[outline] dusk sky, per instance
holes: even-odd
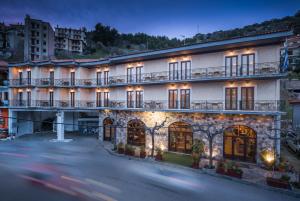
[[[294,15],[300,8],[300,0],[259,0],[255,1],[231,0],[224,1],[218,0],[132,0],[70,0],[53,0],[49,1],[45,0],[0,0],[0,21],[7,23],[23,22],[25,14],[29,14],[33,18],[37,18],[51,23],[53,27],[57,25],[76,28],[85,26],[89,31],[98,22],[117,28],[121,33],[129,33],[144,32],[153,35],[166,35],[170,37],[192,36],[196,34],[198,29],[200,33],[206,33],[215,31],[241,27],[248,24],[257,23],[274,18],[278,18],[289,15]]]

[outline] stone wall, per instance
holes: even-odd
[[[257,158],[259,163],[259,153],[264,149],[274,149],[274,141],[268,136],[274,136],[275,134],[274,127],[275,129],[274,117],[270,116],[254,115],[242,115],[220,114],[187,113],[158,112],[143,112],[121,111],[106,111],[104,112],[100,112],[99,121],[100,127],[105,118],[109,117],[116,121],[122,122],[122,128],[117,128],[117,143],[122,142],[126,145],[127,139],[127,130],[126,128],[127,122],[133,119],[139,119],[144,122],[147,126],[151,127],[155,125],[155,122],[161,123],[163,121],[167,118],[167,123],[159,132],[159,134],[155,136],[155,146],[164,150],[168,150],[168,126],[175,122],[182,121],[192,125],[197,124],[204,125],[210,123],[215,125],[218,127],[226,128],[235,125],[244,125],[253,129],[257,135]],[[222,158],[223,154],[223,135],[218,135],[214,138],[213,145],[213,156],[216,158]],[[193,132],[193,139],[202,139],[205,143],[205,149],[207,155],[208,153],[208,141],[205,134],[201,132]],[[151,142],[151,136],[148,132],[146,135],[146,147],[148,150],[152,147]],[[103,139],[102,131],[99,131],[99,139]]]

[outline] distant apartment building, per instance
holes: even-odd
[[[279,137],[280,121],[282,114],[280,91],[280,80],[287,75],[280,68],[280,53],[284,47],[285,38],[292,36],[292,32],[279,32],[273,33],[191,45],[180,47],[119,56],[96,60],[54,60],[9,64],[10,92],[10,117],[13,117],[9,124],[10,132],[19,135],[33,133],[40,126],[39,122],[51,118],[57,122],[57,133],[62,136],[65,131],[79,131],[80,122],[89,113],[93,113],[97,126],[99,139],[132,145],[138,148],[144,145],[149,152],[152,146],[150,134],[145,130],[145,125],[151,127],[167,118],[165,126],[159,131],[160,135],[155,138],[155,146],[163,150],[188,154],[192,152],[193,142],[197,139],[204,139],[206,154],[209,146],[205,133],[193,130],[194,125],[213,125],[213,129],[223,128],[224,132],[216,137],[213,142],[213,156],[218,159],[222,158],[260,163],[260,153],[264,150],[275,150],[280,154],[280,141],[273,141]],[[27,119],[23,123],[14,119]]]
[[[79,29],[63,28],[57,26],[55,29],[55,50],[56,52],[75,53],[79,53],[79,54],[83,53],[84,49],[86,45],[86,31],[83,27],[83,29]]]
[[[5,25],[4,23],[0,23],[0,57],[5,58],[9,58],[13,56],[16,57],[22,57],[21,59],[23,59],[23,54],[24,38],[24,25],[20,24],[15,24]]]
[[[49,59],[53,57],[54,55],[54,31],[51,26],[50,23],[42,21],[43,20],[32,19],[28,14],[25,18],[25,27],[24,32],[25,36],[24,41],[24,61],[39,61]]]

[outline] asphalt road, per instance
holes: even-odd
[[[111,155],[93,138],[75,138],[74,142],[66,143],[59,143],[49,142],[48,138],[40,137],[32,137],[19,139],[9,142],[0,142],[0,174],[1,178],[0,197],[0,201],[35,201],[106,200],[112,201],[116,200],[129,201],[191,201],[195,200],[208,201],[231,201],[235,200],[250,201],[297,201],[300,199],[277,192],[259,188],[254,186],[239,183],[232,181],[203,174],[197,174],[192,171],[179,169],[159,164],[153,164],[148,162],[131,160],[125,157],[119,157]]]

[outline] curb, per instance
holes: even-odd
[[[128,158],[129,160],[133,160],[146,162],[149,163],[153,163],[170,167],[182,169],[194,172],[198,174],[205,174],[207,175],[225,179],[237,182],[248,185],[254,186],[260,188],[262,188],[266,190],[279,192],[283,194],[284,194],[298,198],[300,198],[300,192],[295,192],[291,190],[284,189],[272,187],[270,186],[257,183],[250,182],[245,180],[239,179],[232,177],[215,173],[209,172],[204,169],[195,169],[175,164],[173,164],[165,162],[161,162],[153,160],[143,159],[135,157],[129,156],[123,154],[119,154],[108,148],[103,144],[101,144],[104,149],[111,155],[124,158]]]

